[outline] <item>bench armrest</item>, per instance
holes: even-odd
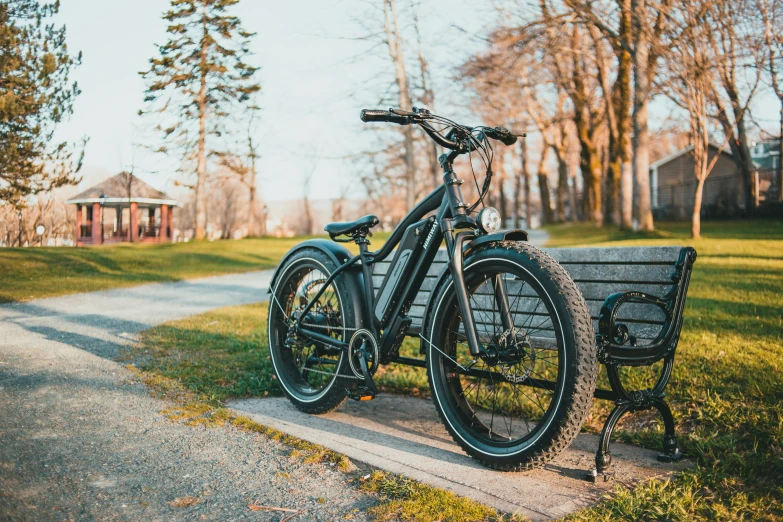
[[[596,338],[599,360],[605,364],[617,364],[631,366],[649,365],[671,354],[676,348],[682,323],[684,305],[690,278],[691,269],[695,259],[695,250],[686,247],[683,251],[672,279],[675,284],[674,288],[663,297],[656,296],[638,291],[617,292],[607,297],[602,306],[598,320],[598,334]],[[618,313],[623,305],[628,303],[646,304],[659,307],[665,314],[666,319],[657,337],[649,345],[637,346],[635,337],[630,335],[627,326],[617,322]]]

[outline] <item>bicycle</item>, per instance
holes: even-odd
[[[594,394],[596,375],[596,351],[591,320],[585,301],[567,272],[546,254],[526,243],[527,233],[519,230],[500,232],[501,218],[496,209],[482,205],[492,179],[493,140],[512,146],[521,135],[500,127],[468,127],[416,107],[412,110],[361,110],[361,121],[417,125],[448,153],[440,156],[444,182],[409,211],[379,250],[369,251],[369,238],[380,219],[371,214],[352,222],[328,224],[325,229],[332,240],[314,239],[299,244],[287,253],[272,277],[268,321],[268,339],[274,371],[284,393],[298,409],[313,414],[327,413],[348,399],[371,400],[379,392],[372,378],[380,366],[395,361],[412,321],[407,314],[444,239],[449,261],[431,292],[419,336],[432,398],[446,429],[465,452],[490,467],[501,470],[524,470],[544,464],[569,445],[581,427]],[[476,152],[488,168],[481,188],[474,174],[479,199],[467,206],[452,162],[459,156]],[[377,294],[373,289],[373,265],[395,253]],[[360,252],[354,256],[339,243],[355,242]]]

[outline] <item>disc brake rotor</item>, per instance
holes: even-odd
[[[532,372],[535,364],[535,353],[532,347],[528,334],[523,330],[513,327],[503,332],[497,339],[498,346],[498,350],[500,354],[499,361],[497,366],[500,371],[509,382],[517,384],[526,380]]]

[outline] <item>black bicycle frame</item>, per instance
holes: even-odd
[[[449,260],[449,269],[453,278],[459,306],[471,355],[478,356],[484,349],[480,342],[469,304],[468,294],[463,275],[463,245],[466,240],[471,240],[481,235],[475,221],[468,215],[460,187],[462,183],[453,171],[453,161],[460,153],[455,151],[440,157],[441,165],[444,171],[443,184],[434,190],[410,211],[397,226],[381,249],[375,252],[368,252],[369,241],[363,238],[357,240],[360,250],[359,254],[343,264],[325,280],[319,291],[300,314],[295,325],[297,333],[313,340],[346,351],[349,343],[309,329],[301,323],[303,319],[323,293],[339,274],[361,260],[363,273],[365,309],[372,323],[369,327],[377,339],[379,330],[384,332],[379,341],[381,346],[385,346],[399,334],[391,325],[405,315],[410,300],[406,298],[397,300],[393,305],[394,309],[382,325],[373,314],[376,302],[372,281],[372,265],[387,258],[402,239],[406,229],[432,212],[437,210],[435,223],[425,244],[419,269],[405,275],[405,280],[397,281],[397,285],[406,284],[418,278],[422,281],[445,237]],[[496,296],[501,312],[508,311],[508,298],[502,290]],[[421,283],[410,288],[409,292],[414,296],[420,289]]]

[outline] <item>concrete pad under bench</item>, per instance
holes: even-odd
[[[581,433],[572,445],[544,468],[526,472],[499,472],[485,467],[466,455],[453,441],[444,428],[430,400],[380,394],[375,400],[361,403],[350,401],[335,411],[320,417],[299,412],[286,398],[252,399],[232,402],[228,405],[238,413],[264,425],[335,450],[353,459],[387,471],[404,475],[430,485],[445,488],[505,512],[524,515],[535,521],[558,518],[598,502],[602,494],[612,489],[616,483],[630,484],[637,481],[671,474],[688,466],[687,461],[674,464],[660,464],[656,459],[658,452],[618,443],[612,445],[613,469],[616,473],[615,481],[593,484],[582,480],[583,473],[592,466],[598,436]]]

